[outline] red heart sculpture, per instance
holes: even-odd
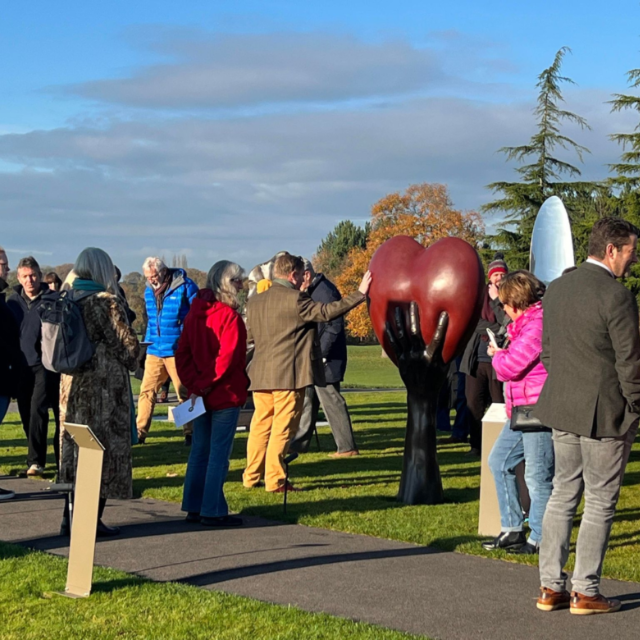
[[[411,300],[418,303],[421,328],[425,344],[429,344],[433,337],[440,314],[444,310],[450,315],[442,353],[443,362],[448,363],[461,352],[471,337],[480,316],[485,284],[484,270],[477,252],[469,243],[458,238],[450,237],[439,240],[426,249],[410,236],[396,236],[383,243],[374,254],[369,267],[373,277],[369,293],[369,312],[375,333],[389,357],[397,364],[395,353],[385,334],[384,328],[386,320],[394,324],[394,311],[397,306],[407,309]]]

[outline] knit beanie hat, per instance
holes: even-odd
[[[493,273],[499,273],[508,274],[508,268],[502,253],[496,253],[493,260],[489,265],[488,272],[489,279]]]

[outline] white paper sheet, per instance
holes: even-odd
[[[195,404],[193,406],[190,399],[173,408],[172,412],[176,427],[181,427],[188,422],[196,418],[205,413],[206,411],[202,397],[197,397]]]

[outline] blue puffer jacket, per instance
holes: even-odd
[[[185,318],[190,309],[191,303],[198,291],[198,286],[188,277],[183,269],[169,269],[171,282],[163,296],[162,304],[159,308],[152,288],[148,284],[145,293],[145,300],[148,317],[148,322],[145,341],[151,343],[146,350],[148,354],[161,358],[174,356],[183,327]]]

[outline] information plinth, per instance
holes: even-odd
[[[74,495],[69,558],[66,590],[60,594],[74,598],[88,597],[91,592],[100,493],[104,448],[87,425],[64,423],[64,427],[79,448]]]
[[[497,438],[502,430],[507,419],[505,404],[493,403],[483,418],[482,429],[482,448],[481,471],[480,504],[478,534],[482,536],[498,536],[501,530],[500,514],[494,479],[488,464],[489,456]],[[529,512],[530,499],[524,476],[524,463],[522,462],[515,469],[521,506],[524,512]]]
[[[501,530],[500,514],[494,480],[488,462],[490,452],[507,419],[505,404],[493,403],[483,418],[482,427],[482,447],[481,470],[480,500],[478,534],[482,536],[498,536]]]

